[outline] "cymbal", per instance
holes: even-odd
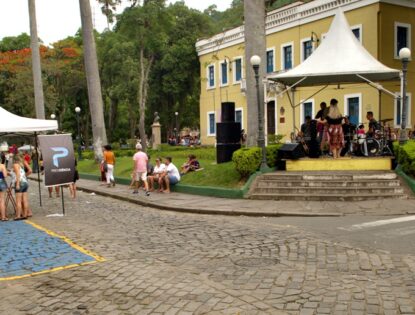
[[[388,122],[393,120],[393,118],[389,118],[380,120],[379,121],[383,123]]]

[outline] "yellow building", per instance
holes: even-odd
[[[267,60],[261,63],[270,75],[295,67],[307,58],[324,39],[336,11],[340,7],[344,11],[352,31],[371,55],[387,66],[396,69],[403,68],[398,56],[399,49],[406,46],[412,50],[413,35],[411,28],[415,23],[415,1],[401,0],[316,0],[305,4],[300,1],[268,13],[266,21]],[[244,85],[245,72],[250,66],[245,59],[244,44],[244,28],[242,26],[216,35],[211,38],[198,41],[196,45],[199,56],[201,68],[200,125],[202,144],[214,144],[216,137],[215,123],[220,121],[220,113],[221,103],[227,101],[236,103],[236,120],[241,121],[243,129],[247,130],[247,108]],[[310,99],[305,99],[322,87],[303,87],[296,90],[296,102],[305,101],[295,111],[295,125],[299,128],[307,115],[314,117],[319,109],[319,104],[324,101],[328,104],[331,98],[339,99],[339,107],[345,115],[349,115],[353,124],[366,123],[366,111],[373,111],[376,119],[390,119],[389,124],[395,128],[399,128],[402,108],[399,100],[385,93],[380,94],[377,90],[365,83],[348,85],[332,85]],[[287,140],[293,129],[293,113],[288,96],[278,96],[272,90],[267,93],[267,105],[265,111],[266,133],[283,135]],[[415,109],[412,97],[415,92],[414,78],[415,64],[410,61],[408,71],[408,111],[407,128],[415,126]],[[400,91],[400,82],[387,82],[381,84],[387,89],[399,95]]]

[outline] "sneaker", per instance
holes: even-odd
[[[148,191],[146,191],[145,194],[146,196],[150,196],[150,192]]]
[[[134,194],[138,194],[138,190],[134,190],[133,193]]]

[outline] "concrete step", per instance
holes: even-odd
[[[264,188],[257,187],[253,190],[252,195],[263,194],[284,194],[307,195],[316,195],[324,194],[349,196],[360,195],[376,195],[399,194],[403,194],[404,192],[403,188],[399,187],[338,187],[334,188],[322,187],[296,187],[298,188],[290,187]]]
[[[397,174],[392,172],[368,173],[362,172],[358,173],[354,172],[341,172],[319,173],[303,172],[305,173],[290,173],[287,172],[283,173],[275,173],[263,174],[260,179],[271,180],[304,180],[315,181],[342,180],[340,181],[349,180],[347,181],[356,180],[390,180],[397,179]]]
[[[388,199],[407,199],[407,196],[404,194],[395,194],[397,193],[389,194],[384,194],[380,195],[372,194],[348,195],[339,194],[341,195],[326,194],[305,195],[291,194],[274,194],[263,193],[250,196],[251,199],[264,200],[280,200],[303,201],[361,201],[365,200]]]
[[[284,180],[268,179],[260,179],[257,186],[258,188],[289,187],[295,187],[293,188],[302,187],[400,187],[400,180],[359,180],[353,181],[349,180],[341,181],[333,181],[335,180],[328,181],[324,180],[324,181],[319,180],[319,181],[292,180],[290,181]]]

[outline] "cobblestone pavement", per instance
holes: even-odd
[[[108,261],[19,280],[0,282],[0,314],[210,314],[403,314],[415,314],[415,254],[393,255],[385,251],[359,249],[344,243],[334,243],[293,227],[276,225],[267,218],[229,217],[176,213],[151,209],[108,198],[81,193],[78,201],[68,201],[66,205],[67,217],[46,217],[44,215],[60,211],[60,199],[45,199],[44,211],[35,206],[36,194],[31,193],[35,216],[32,221],[71,239],[80,245],[104,257]]]

